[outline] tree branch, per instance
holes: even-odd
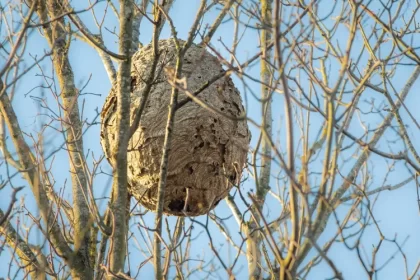
[[[118,279],[113,275],[124,272],[125,256],[126,252],[127,224],[127,213],[126,209],[129,204],[127,197],[128,192],[127,188],[128,184],[127,179],[127,152],[129,139],[130,119],[131,68],[131,57],[133,25],[134,9],[133,1],[129,0],[120,0],[120,10],[119,19],[120,23],[119,46],[119,52],[128,58],[120,63],[117,79],[117,123],[116,136],[118,140],[112,155],[115,163],[114,168],[114,179],[112,191],[112,204],[111,208],[112,214],[112,224],[113,230],[111,238],[112,248],[110,255],[110,267],[111,273],[108,279]]]
[[[46,263],[40,263],[38,258],[45,259],[45,256],[36,256],[41,253],[34,254],[29,244],[25,242],[22,238],[9,222],[8,220],[6,223],[0,222],[0,235],[4,236],[9,247],[14,249],[20,260],[23,264],[25,269],[32,279],[47,280],[46,273],[51,274],[53,273],[47,268]],[[5,214],[0,208],[0,219],[3,221],[7,221],[7,213]]]

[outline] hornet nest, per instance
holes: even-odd
[[[228,193],[234,184],[238,184],[246,161],[250,135],[245,119],[237,120],[229,119],[202,107],[195,102],[191,101],[178,108],[176,112],[169,157],[163,209],[166,214],[181,216],[195,216],[205,214],[216,206]],[[151,210],[156,210],[160,166],[172,86],[168,82],[168,72],[164,69],[174,69],[177,55],[174,39],[159,40],[159,50],[160,54],[153,83],[139,125],[129,142],[127,158],[128,162],[128,171],[129,193],[137,199],[142,205]],[[203,47],[193,44],[184,54],[181,78],[185,78],[189,92],[193,92],[201,88],[209,80],[223,71],[220,62]],[[241,98],[230,77],[226,76],[211,84],[199,94],[198,98],[227,115],[238,117],[245,113]],[[136,113],[142,101],[143,94],[153,61],[153,50],[150,44],[136,52],[132,58],[131,74],[132,82],[130,123],[132,124]],[[114,84],[102,110],[101,135],[101,143],[110,164],[115,167],[114,159],[111,153],[115,148],[117,139],[116,124],[116,85]],[[177,102],[187,99],[186,94],[180,89]],[[181,45],[185,42],[179,40]]]

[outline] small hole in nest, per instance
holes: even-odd
[[[183,199],[175,199],[177,200],[173,200],[169,203],[168,207],[170,210],[171,211],[179,212],[183,210],[185,202]]]
[[[224,111],[226,109],[223,107],[221,107],[221,111]]]
[[[203,77],[199,76],[198,75],[198,79],[201,79]]]
[[[200,148],[204,147],[204,142],[201,142],[198,147]]]
[[[137,83],[137,81],[136,77],[131,77],[131,91],[133,91],[134,90]]]
[[[190,207],[190,205],[187,205],[185,210],[187,211],[185,212],[191,212],[192,210]]]
[[[233,184],[235,182],[236,178],[236,173],[234,173],[230,175],[229,178],[230,182]]]
[[[190,175],[193,174],[194,170],[192,166],[189,166],[188,168],[188,172]]]

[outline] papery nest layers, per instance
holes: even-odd
[[[230,119],[190,101],[181,107],[176,112],[169,157],[163,209],[166,214],[181,216],[195,216],[204,214],[215,207],[221,199],[225,198],[233,185],[239,183],[242,171],[246,162],[250,133],[245,119]],[[138,127],[129,143],[128,152],[128,171],[129,193],[137,199],[142,205],[151,210],[156,210],[159,175],[165,131],[168,115],[168,109],[172,88],[168,81],[168,69],[174,69],[177,55],[174,39],[159,40],[160,55],[153,85]],[[184,55],[181,78],[185,78],[187,89],[192,93],[200,88],[209,80],[223,71],[220,62],[202,47],[193,43]],[[198,98],[223,113],[234,118],[245,115],[241,98],[230,77],[226,76],[218,80],[199,93]],[[135,117],[135,110],[140,106],[147,78],[153,63],[153,48],[148,44],[133,55],[131,71],[132,79],[131,104],[131,125]],[[115,166],[111,151],[115,150],[117,137],[116,126],[116,101],[115,93],[116,85],[114,85],[102,111],[101,144],[111,165]],[[187,96],[181,89],[178,96],[178,101],[186,100]],[[181,47],[184,42],[180,40]]]

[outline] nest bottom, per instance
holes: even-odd
[[[165,191],[163,209],[165,214],[180,216],[196,216],[206,214],[216,206],[221,200],[227,196],[230,189],[237,176],[235,171],[231,174],[225,176],[221,175],[224,168],[202,163],[204,164],[194,164],[184,168],[180,174],[174,175],[168,175]],[[147,180],[148,185],[154,186],[147,189],[138,186],[144,186],[141,181],[132,182],[129,190],[130,194],[136,198],[141,204],[150,210],[155,211],[157,206],[158,186],[159,178],[147,178],[143,177],[143,180]],[[207,173],[205,181],[199,181],[195,179],[199,176],[200,170]],[[194,176],[196,172],[198,176]]]

